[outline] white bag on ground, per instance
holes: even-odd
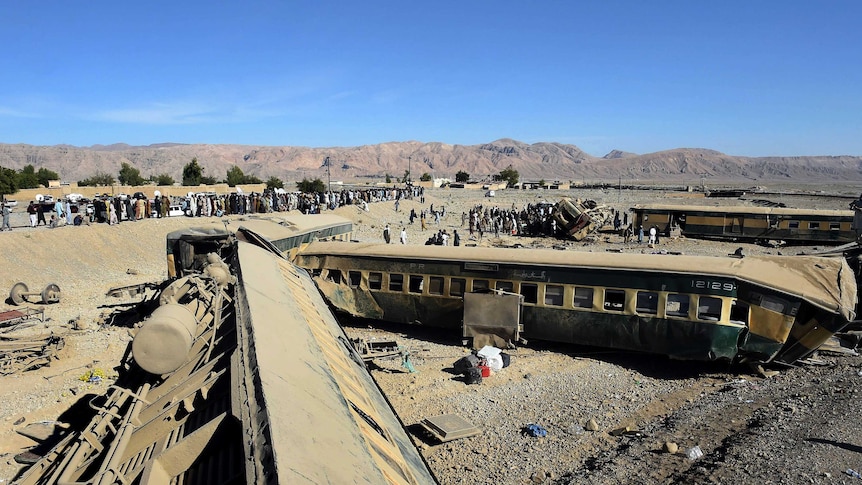
[[[503,367],[503,362],[500,355],[501,349],[491,346],[485,346],[477,352],[477,355],[485,359],[489,368],[493,371],[500,371]]]

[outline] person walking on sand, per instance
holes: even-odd
[[[386,224],[383,232],[383,236],[386,244],[389,244],[391,239],[390,232],[390,228],[389,224]]]
[[[11,209],[4,200],[2,206],[2,222],[2,227],[0,227],[0,231],[4,231],[7,230],[11,231],[10,219]]]
[[[400,233],[400,240],[401,244],[406,245],[407,241],[407,235],[406,230],[403,226]]]

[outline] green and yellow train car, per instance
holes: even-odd
[[[815,210],[791,208],[731,206],[722,207],[650,204],[632,206],[634,230],[642,225],[645,231],[653,226],[666,235],[671,228],[678,228],[685,237],[745,240],[779,240],[799,244],[841,244],[856,241],[856,234],[852,227],[854,212],[849,210]]]
[[[522,295],[522,336],[533,339],[654,353],[681,359],[790,363],[806,356],[855,317],[856,283],[844,259],[769,256],[737,258],[640,254],[610,254],[490,248],[391,245],[364,243],[312,243],[295,257],[296,264],[310,271],[323,294],[336,309],[355,316],[399,323],[419,323],[431,326],[461,328],[464,293],[495,290]]]

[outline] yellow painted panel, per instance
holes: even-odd
[[[785,342],[793,325],[793,317],[784,315],[778,312],[768,310],[758,306],[750,306],[750,319],[749,327],[751,333],[778,342]]]

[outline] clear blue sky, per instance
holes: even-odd
[[[612,149],[643,153],[679,147],[705,147],[736,155],[862,155],[862,1],[820,1],[543,1],[475,0],[442,2],[318,1],[63,1],[1,3],[0,143],[93,145],[122,142],[137,145],[165,142],[313,146],[350,146],[412,140],[472,145],[507,137],[530,143],[548,141],[574,144],[599,157]]]

